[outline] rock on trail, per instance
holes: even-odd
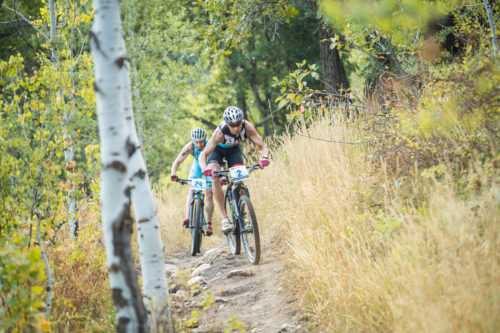
[[[174,315],[187,320],[191,318],[192,311],[200,310],[196,321],[186,332],[224,332],[224,328],[231,327],[236,328],[242,325],[247,332],[260,333],[280,333],[291,332],[298,333],[307,332],[305,328],[307,323],[298,322],[302,314],[294,297],[286,292],[281,283],[283,264],[269,248],[264,248],[261,263],[255,266],[249,263],[243,250],[240,255],[231,255],[224,241],[219,246],[205,250],[202,256],[194,257],[190,256],[187,250],[168,259],[165,267],[170,280],[173,284],[170,289]],[[213,297],[211,306],[206,311],[201,310],[203,302],[210,293]],[[184,277],[184,283],[174,281],[181,270]]]

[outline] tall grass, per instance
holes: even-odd
[[[423,331],[427,332],[470,331],[494,332],[500,330],[500,185],[497,169],[470,168],[468,179],[484,184],[459,195],[444,171],[439,181],[421,176],[418,168],[404,177],[392,175],[384,160],[376,158],[370,143],[350,144],[337,142],[360,142],[364,134],[351,127],[331,125],[340,121],[332,118],[324,118],[309,126],[303,123],[292,130],[295,134],[282,136],[271,143],[271,166],[260,172],[255,172],[247,183],[259,221],[262,243],[281,254],[287,268],[283,277],[290,290],[296,293],[315,329],[327,331]],[[186,189],[172,186],[163,193],[158,205],[167,256],[179,251],[189,252],[190,235],[181,226]],[[216,236],[204,248],[221,241],[218,214],[216,209]],[[269,257],[269,253],[263,252],[263,260]]]
[[[382,161],[374,161],[369,158],[371,148],[367,145],[352,145],[320,141],[299,135],[280,138],[279,147],[273,151],[271,166],[251,180],[252,196],[266,241],[276,240],[281,244],[287,265],[286,280],[291,290],[296,291],[308,312],[313,316],[319,327],[328,331],[498,331],[500,327],[500,220],[498,176],[486,186],[471,199],[459,198],[450,186],[415,175],[396,180],[391,178]],[[303,124],[295,129],[296,133],[320,139],[357,142],[361,135],[351,128],[331,126],[329,120],[322,120],[307,129]]]
[[[57,238],[58,244],[47,248],[48,254],[51,261],[51,267],[54,281],[53,292],[54,297],[51,312],[51,322],[52,330],[56,332],[108,332],[113,330],[115,325],[114,311],[109,284],[104,245],[101,232],[102,228],[96,208],[80,210],[80,230],[78,242],[73,242],[68,227],[60,231]]]

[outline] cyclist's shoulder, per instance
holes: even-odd
[[[247,134],[250,132],[250,133],[257,132],[257,131],[254,125],[248,121],[246,119],[244,122],[244,127]]]
[[[226,123],[223,122],[215,129],[210,140],[210,141],[214,140],[215,142],[219,142],[224,135],[223,129],[222,125]]]
[[[192,153],[194,150],[194,146],[192,142],[190,141],[184,145],[182,149],[183,152],[187,152]]]

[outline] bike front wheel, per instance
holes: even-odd
[[[260,238],[258,224],[254,209],[250,199],[247,195],[242,195],[239,200],[239,204],[238,205],[240,214],[241,222],[241,227],[240,231],[243,242],[244,248],[247,255],[249,261],[253,264],[257,265],[260,261],[261,253]]]
[[[233,201],[232,194],[229,187],[225,194],[225,208],[228,216],[233,224],[233,231],[227,233],[226,238],[229,248],[232,254],[236,255],[240,254],[241,250],[240,230],[239,229],[238,223],[236,223],[234,211],[235,207],[231,208],[231,206]]]
[[[193,211],[191,225],[191,237],[192,235],[191,244],[191,255],[196,257],[196,254],[201,252],[202,232],[202,223],[203,215],[201,199],[195,199],[193,205]]]

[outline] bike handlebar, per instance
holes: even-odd
[[[230,173],[230,170],[228,169],[224,169],[226,170],[214,171],[214,176],[219,178],[225,175],[226,174]],[[249,172],[250,173],[257,169],[261,169],[260,165],[258,163],[248,166],[245,167],[248,169],[250,169]]]
[[[189,179],[184,179],[178,178],[177,182],[181,184],[181,185],[185,185],[190,183],[192,181]]]

